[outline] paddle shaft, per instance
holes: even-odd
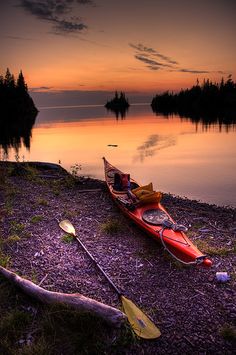
[[[140,337],[147,339],[153,339],[159,337],[161,333],[155,325],[136,305],[130,300],[125,297],[119,290],[110,278],[103,269],[97,262],[76,234],[75,229],[69,220],[64,220],[59,223],[59,226],[67,233],[73,236],[77,241],[86,253],[95,264],[102,274],[112,287],[117,293],[122,303],[123,308],[129,322],[135,333]]]
[[[77,241],[81,246],[90,258],[95,264],[97,267],[101,272],[110,284],[118,294],[119,296],[123,295],[121,293],[113,282],[110,278],[105,272],[103,269],[94,258],[92,255],[81,241],[77,235],[75,233],[74,236],[75,237]]]

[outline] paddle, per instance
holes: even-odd
[[[150,319],[130,300],[123,295],[122,294],[109,277],[87,249],[76,234],[74,227],[69,220],[64,220],[59,223],[59,225],[62,229],[69,234],[75,237],[78,242],[93,261],[116,292],[119,296],[121,300],[125,314],[126,314],[131,326],[136,334],[140,337],[147,339],[152,339],[157,338],[161,335],[160,331]]]

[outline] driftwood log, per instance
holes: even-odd
[[[119,310],[115,308],[102,303],[77,293],[73,294],[68,294],[56,292],[49,291],[37,285],[30,281],[23,278],[1,266],[0,267],[0,273],[5,277],[23,290],[28,295],[35,298],[40,301],[47,304],[64,304],[69,306],[81,312],[89,312],[101,318],[113,326],[118,327],[126,320],[126,315]]]

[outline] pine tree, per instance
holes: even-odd
[[[27,83],[26,85],[24,77],[22,71],[23,70],[21,70],[18,77],[17,81],[17,85],[16,85],[19,90],[26,92],[28,92]]]
[[[11,74],[9,68],[7,68],[4,81],[5,86],[9,88],[15,88],[15,82],[14,75]]]

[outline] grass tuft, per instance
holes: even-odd
[[[11,259],[10,256],[9,256],[5,254],[0,250],[0,266],[4,267],[5,269],[9,264]]]
[[[234,340],[235,342],[236,338],[236,327],[233,325],[229,324],[225,324],[220,328],[219,332],[222,337],[227,340]]]
[[[41,215],[35,215],[37,216],[33,216],[31,219],[31,223],[37,223],[42,221],[43,220],[43,216]]]
[[[63,218],[67,219],[71,219],[72,218],[77,217],[80,212],[77,210],[70,210],[68,209],[64,211],[63,214]]]
[[[48,204],[49,204],[47,200],[43,198],[39,198],[37,201],[38,205],[44,206],[48,206]]]
[[[234,248],[224,247],[219,247],[211,246],[207,241],[203,240],[197,240],[196,239],[195,244],[202,252],[212,256],[223,256],[221,257],[227,256],[231,253],[234,252]]]
[[[14,212],[13,213],[12,201],[8,200],[6,200],[5,205],[1,212],[2,212],[3,215],[8,216],[12,216]]]
[[[23,223],[19,223],[15,221],[13,221],[12,220],[10,229],[12,234],[16,234],[20,233],[19,234],[23,232],[25,229],[25,225]]]
[[[101,224],[101,231],[102,231],[108,234],[115,234],[122,230],[122,225],[118,220],[108,219],[107,221]]]
[[[3,242],[6,244],[14,244],[20,241],[22,239],[17,235],[15,234],[10,236]]]
[[[65,234],[61,237],[61,241],[65,243],[72,243],[73,242],[75,238],[73,236],[66,234]]]
[[[60,189],[58,187],[54,187],[53,186],[52,191],[54,195],[55,197],[56,195],[56,197],[60,195]]]

